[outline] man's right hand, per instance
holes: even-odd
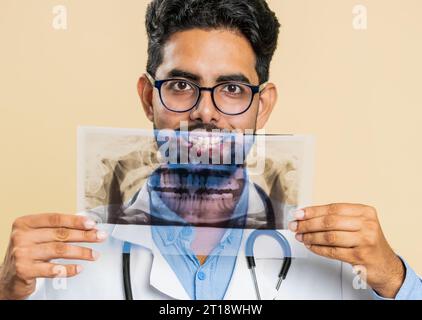
[[[74,264],[60,265],[49,262],[53,259],[69,259],[95,261],[98,257],[98,253],[90,249],[70,244],[68,242],[98,243],[106,239],[107,235],[104,231],[95,230],[95,222],[86,217],[74,215],[52,214],[47,214],[31,215],[19,218],[14,221],[9,245],[4,262],[0,270],[0,299],[25,299],[34,292],[37,278],[73,277],[82,271],[82,266]]]

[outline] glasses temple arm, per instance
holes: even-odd
[[[262,92],[266,87],[268,83],[269,82],[266,82],[260,85],[259,86],[259,92]]]
[[[145,75],[153,87],[154,86],[155,86],[156,81],[155,80],[147,71],[145,74]]]

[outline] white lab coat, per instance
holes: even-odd
[[[84,267],[82,273],[72,278],[64,279],[38,279],[36,290],[28,299],[124,299],[124,292],[122,272],[122,249],[125,241],[132,243],[130,270],[132,289],[134,299],[144,300],[157,299],[190,299],[174,272],[152,240],[150,226],[130,225],[111,225],[103,224],[98,227],[108,232],[110,236],[104,243],[84,245],[92,248],[101,254],[96,262],[76,261]],[[307,256],[292,259],[291,269],[281,287],[276,299],[372,299],[371,288],[362,289],[361,283],[353,272],[351,266],[338,261],[330,260],[308,252]],[[243,252],[246,239],[249,232],[244,233],[232,277],[225,295],[225,300],[253,300],[257,298],[250,272],[247,266]],[[256,257],[257,275],[262,299],[272,299],[274,295],[274,289],[282,260],[269,256],[265,258]],[[143,188],[133,206],[149,213],[149,205],[145,195],[147,189]],[[252,186],[249,198],[249,210],[263,210],[257,207],[261,203],[255,189]],[[303,244],[291,243],[294,257],[295,247]],[[255,244],[260,247],[271,245],[267,243],[260,243]],[[71,263],[67,260],[61,263]]]

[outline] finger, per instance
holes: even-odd
[[[37,262],[20,268],[19,277],[23,279],[28,280],[39,278],[65,278],[72,277],[82,272],[83,269],[81,265],[73,264],[66,265],[58,264],[47,262]]]
[[[326,232],[317,232],[313,233],[297,234],[296,237],[297,240],[304,243],[306,245],[318,245],[340,247],[347,248],[351,248],[355,247],[359,245],[359,239],[356,232],[332,231]]]
[[[289,224],[289,229],[295,232],[300,233],[305,233],[327,231],[360,231],[362,226],[362,222],[360,218],[356,217],[351,217],[332,215],[327,216],[317,217],[309,220],[299,221],[294,221]]]
[[[26,250],[25,256],[30,258],[34,260],[43,261],[48,261],[52,259],[61,259],[59,258],[67,259],[95,261],[99,257],[99,253],[89,248],[72,245],[66,243],[60,242],[53,242],[49,243],[44,243],[40,244],[30,247],[23,249]]]
[[[357,216],[361,216],[363,212],[365,205],[355,204],[335,203],[333,204],[325,205],[308,207],[297,211],[294,214],[295,219],[300,220],[306,220],[318,217],[329,215]]]
[[[60,242],[76,242],[95,243],[104,241],[108,235],[105,231],[99,230],[79,230],[64,228],[40,228],[38,229],[32,229],[31,231],[25,232],[25,238],[32,243]]]
[[[23,225],[32,228],[57,228],[61,227],[74,229],[85,230],[89,230],[94,229],[95,225],[95,221],[83,216],[75,215],[64,214],[54,213],[48,213],[46,214],[32,215],[19,218],[16,222],[17,225]]]
[[[348,263],[353,263],[354,261],[353,249],[351,248],[344,248],[328,246],[312,245],[308,245],[307,248],[314,253],[318,255],[332,259],[339,260]]]

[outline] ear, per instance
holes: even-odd
[[[138,81],[137,88],[138,92],[144,112],[147,118],[152,122],[154,121],[153,98],[153,86],[145,75],[143,75]]]
[[[278,94],[276,86],[272,83],[268,83],[265,88],[260,94],[259,107],[257,118],[257,122],[256,127],[257,130],[263,129],[269,118],[273,110],[278,98]]]

